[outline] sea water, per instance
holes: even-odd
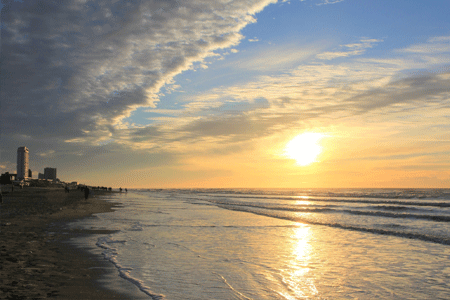
[[[450,190],[439,189],[413,190],[376,189],[324,190],[189,189],[185,190],[137,190],[103,196],[111,201],[123,204],[115,212],[102,214],[74,223],[71,227],[116,230],[114,234],[94,236],[84,242],[97,249],[117,270],[111,282],[123,281],[135,287],[134,298],[151,299],[450,299]],[[111,284],[110,288],[118,288],[118,284]]]

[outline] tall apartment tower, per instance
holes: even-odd
[[[29,152],[28,148],[24,146],[25,147],[19,147],[17,150],[17,178],[18,180],[22,180],[28,177],[29,163]]]

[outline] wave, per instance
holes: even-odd
[[[341,209],[337,206],[332,205],[322,206],[313,206],[312,208],[301,206],[291,206],[266,203],[245,203],[234,201],[228,201],[206,200],[217,205],[225,206],[229,205],[238,207],[245,207],[258,208],[272,210],[295,212],[312,213],[345,213],[355,215],[362,215],[378,217],[400,218],[413,219],[418,219],[439,222],[450,222],[450,216],[425,214],[400,213],[380,211],[366,211],[351,209]],[[390,209],[401,210],[408,209],[403,207],[389,207]],[[385,206],[381,208],[387,209],[388,207]]]
[[[437,236],[429,234],[414,232],[398,231],[393,229],[400,229],[405,228],[402,226],[397,226],[394,224],[390,224],[390,229],[384,229],[365,227],[361,226],[328,222],[323,222],[300,217],[298,216],[278,215],[268,212],[263,209],[256,209],[254,210],[250,207],[234,205],[218,205],[219,207],[236,211],[240,211],[271,217],[314,225],[320,225],[349,230],[378,234],[396,236],[405,238],[414,239],[442,244],[446,245],[450,245],[450,237]]]
[[[336,198],[350,198],[361,199],[365,198],[370,199],[403,199],[408,200],[415,199],[419,199],[423,200],[428,199],[435,200],[437,199],[450,200],[450,189],[176,189],[172,190],[159,190],[165,192],[170,192],[188,194],[216,196],[220,195],[227,196],[233,196],[268,197],[272,198],[279,197],[290,197],[297,198],[301,197]]]
[[[404,213],[393,213],[389,212],[371,211],[346,210],[342,210],[343,212],[355,215],[363,215],[381,217],[399,218],[416,219],[431,221],[440,222],[450,222],[450,216],[434,215],[424,215]]]
[[[107,237],[100,237],[97,241],[96,245],[104,250],[102,253],[105,259],[109,261],[118,269],[120,277],[128,281],[137,287],[143,292],[154,300],[160,300],[165,298],[165,296],[161,294],[157,294],[151,291],[149,287],[144,284],[144,282],[136,278],[131,275],[132,268],[123,267],[119,262],[117,258],[118,254],[117,249],[111,246],[112,244],[119,243],[126,243],[126,241],[113,240]]]
[[[299,201],[316,202],[328,202],[360,204],[383,204],[390,205],[413,206],[418,206],[422,207],[426,206],[443,208],[450,207],[450,201],[444,201],[436,202],[436,200],[429,200],[413,201],[406,199],[402,201],[391,199],[383,199],[379,200],[373,199],[358,199],[344,198],[346,199],[338,198],[326,198],[310,197],[306,198],[290,197],[275,197],[251,196],[241,196],[238,198],[244,199],[267,200],[269,199],[274,200]],[[213,198],[230,199],[230,197],[218,195],[214,195]]]

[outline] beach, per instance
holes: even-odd
[[[15,188],[14,191],[3,195],[3,201],[1,205],[0,234],[1,243],[0,248],[1,255],[0,264],[0,299],[40,299],[44,298],[65,299],[129,299],[128,296],[104,288],[97,282],[101,277],[111,272],[116,272],[109,262],[105,261],[100,255],[96,255],[75,247],[66,242],[72,238],[92,234],[108,234],[107,230],[72,230],[66,226],[68,222],[87,217],[97,213],[111,212],[114,205],[98,198],[98,194],[105,193],[97,191],[85,201],[83,191],[76,190],[66,193],[63,188],[35,188],[30,187],[21,189]]]
[[[108,193],[95,191],[86,202],[81,191],[65,193],[63,189],[44,189],[24,188],[4,197],[1,213],[1,276],[0,299],[218,299],[420,299],[450,299],[448,259],[450,255],[449,238],[450,190],[440,189],[319,189],[315,190],[289,189],[202,189],[170,190],[131,190],[126,193]]]

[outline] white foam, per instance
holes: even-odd
[[[133,224],[129,229],[128,227],[127,231],[143,231],[143,227],[139,222],[135,224]]]
[[[111,246],[118,243],[126,243],[126,241],[115,240],[108,237],[100,237],[97,241],[96,245],[105,250],[102,253],[105,259],[111,262],[118,269],[120,277],[128,281],[138,287],[141,291],[149,296],[153,299],[158,300],[166,298],[161,294],[157,294],[151,291],[150,287],[146,286],[143,281],[133,277],[131,274],[132,268],[122,266],[118,260],[118,250]]]

